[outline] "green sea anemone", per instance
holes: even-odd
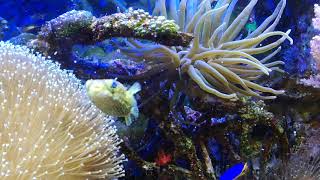
[[[292,45],[293,41],[289,36],[290,30],[283,32],[274,30],[280,19],[286,4],[286,0],[281,0],[272,14],[261,23],[255,30],[245,37],[242,32],[258,0],[251,0],[243,10],[234,18],[232,18],[238,0],[221,0],[215,1],[205,0],[201,2],[194,0],[189,1],[181,0],[178,6],[175,0],[169,0],[169,5],[166,4],[167,0],[158,0],[152,15],[160,15],[175,21],[179,25],[180,31],[194,34],[194,39],[188,48],[176,47],[171,47],[155,44],[150,44],[142,43],[136,40],[129,39],[127,42],[128,48],[121,48],[123,52],[132,57],[142,60],[148,61],[149,64],[166,63],[171,62],[183,73],[187,73],[191,79],[197,83],[202,90],[224,99],[237,100],[239,95],[253,96],[263,99],[272,99],[285,91],[270,88],[262,86],[253,82],[263,75],[268,75],[272,70],[283,72],[278,66],[284,63],[281,61],[267,62],[280,51],[281,47],[279,47],[287,38]],[[269,43],[265,40],[274,37],[279,37],[276,41]],[[257,56],[262,59],[257,59]]]

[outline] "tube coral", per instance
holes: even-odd
[[[122,165],[123,155],[118,155],[120,141],[115,133],[116,129],[112,126],[113,120],[107,117],[92,104],[86,95],[85,90],[78,80],[72,74],[60,69],[59,65],[22,46],[16,46],[0,41],[0,115],[1,119],[0,128],[0,157],[1,161],[0,172],[1,179],[99,179],[111,179],[123,176],[124,172]]]
[[[204,91],[225,99],[236,100],[239,95],[255,96],[264,99],[274,99],[279,94],[285,92],[262,86],[250,81],[257,79],[263,75],[268,75],[272,70],[279,71],[283,71],[276,66],[284,64],[282,61],[267,62],[280,51],[280,44],[287,39],[293,44],[293,40],[289,37],[290,30],[283,32],[274,30],[280,19],[286,4],[286,0],[281,0],[272,14],[255,30],[242,39],[241,31],[245,26],[258,0],[251,0],[243,10],[233,20],[232,15],[237,4],[238,0],[219,0],[213,3],[209,0],[205,0],[201,2],[181,0],[177,6],[176,0],[169,0],[169,6],[166,5],[167,0],[158,0],[154,10],[153,15],[161,15],[176,22],[180,26],[180,31],[193,34],[194,39],[188,48],[171,47],[154,44],[145,44],[135,40],[127,40],[128,47],[121,47],[122,51],[130,56],[138,59],[149,60],[150,64],[162,62],[173,62],[177,68],[180,67],[181,72],[187,73],[200,87]],[[279,35],[279,39],[268,44],[262,44],[265,40]],[[255,56],[265,56],[259,61]],[[265,93],[270,94],[275,95],[266,95]]]

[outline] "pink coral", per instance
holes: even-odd
[[[310,42],[311,49],[311,53],[317,64],[317,69],[320,70],[320,35],[316,35]],[[313,18],[313,25],[315,29],[320,30],[320,6],[317,4],[315,4],[314,9],[315,14],[315,18]]]
[[[319,72],[320,70],[320,33],[318,33],[318,34],[314,36],[310,42],[311,52],[311,54],[316,62],[317,67],[316,67]],[[312,86],[315,88],[320,88],[320,74],[316,74],[316,75],[310,77],[306,79],[301,79],[300,82],[301,83],[308,86]],[[319,4],[315,4],[314,6],[314,10],[315,16],[312,20],[312,23],[315,30],[319,32],[320,30],[320,8]]]
[[[315,88],[320,88],[320,74],[312,76],[311,76],[307,79],[302,79],[301,78],[300,83],[305,85],[307,86],[311,86]]]
[[[310,42],[311,49],[311,53],[313,57],[317,63],[317,67],[319,67],[316,69],[320,69],[320,36],[318,35],[314,37],[313,38]]]
[[[314,7],[315,18],[313,18],[313,24],[314,28],[320,30],[320,8],[319,4],[315,4]]]

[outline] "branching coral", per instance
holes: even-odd
[[[280,51],[280,44],[287,39],[293,44],[293,40],[289,37],[290,30],[283,32],[274,30],[280,19],[286,4],[286,0],[281,0],[272,14],[254,31],[242,39],[241,32],[249,18],[252,11],[259,0],[251,0],[248,4],[238,15],[234,20],[232,17],[233,12],[237,4],[238,0],[219,0],[214,3],[208,0],[201,1],[203,2],[181,0],[178,7],[175,0],[170,0],[168,7],[165,0],[159,0],[156,5],[153,14],[164,16],[169,19],[173,19],[180,27],[180,31],[194,34],[194,39],[191,45],[187,48],[171,47],[160,45],[156,45],[144,44],[135,40],[128,40],[128,48],[122,48],[123,52],[138,59],[144,59],[153,63],[166,62],[173,61],[176,67],[180,67],[181,72],[186,72],[190,77],[194,81],[199,85],[201,89],[218,97],[232,100],[236,100],[239,95],[245,95],[258,97],[264,99],[273,99],[277,95],[285,92],[262,86],[250,81],[257,79],[265,74],[268,75],[272,70],[281,71],[277,66],[284,63],[281,61],[267,62]],[[266,44],[261,45],[265,40],[276,36],[280,36],[279,40]],[[254,56],[266,55],[260,61]],[[265,95],[265,93],[270,94],[275,95]]]
[[[8,43],[0,42],[0,115],[1,119],[0,128],[0,155],[1,163],[0,173],[1,179],[113,179],[124,175],[122,164],[124,156],[118,156],[119,145],[120,141],[115,133],[116,129],[112,126],[113,120],[105,116],[91,103],[79,81],[72,74],[60,69],[58,65],[44,58],[40,54],[35,55],[32,51],[25,47],[12,45]]]

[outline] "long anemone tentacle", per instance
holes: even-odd
[[[256,29],[251,32],[244,33],[244,28],[255,6],[260,0],[250,0],[240,13],[233,18],[239,0],[158,0],[155,6],[154,15],[161,15],[173,20],[180,26],[179,30],[183,32],[192,33],[194,38],[189,47],[167,47],[150,43],[140,42],[137,40],[128,40],[126,48],[122,47],[120,48],[123,52],[132,57],[138,59],[144,59],[155,62],[173,62],[174,68],[180,68],[181,73],[187,73],[192,80],[196,82],[203,91],[225,99],[236,100],[238,96],[244,95],[249,96],[254,96],[263,99],[272,99],[283,92],[259,85],[252,81],[256,80],[264,75],[268,75],[272,71],[284,72],[278,66],[285,64],[279,60],[272,62],[271,60],[281,49],[280,45],[287,39],[292,45],[293,41],[289,35],[291,30],[284,32],[274,30],[280,19],[284,11],[286,4],[286,0],[280,0],[273,13],[262,22]],[[165,5],[169,2],[169,6]]]

